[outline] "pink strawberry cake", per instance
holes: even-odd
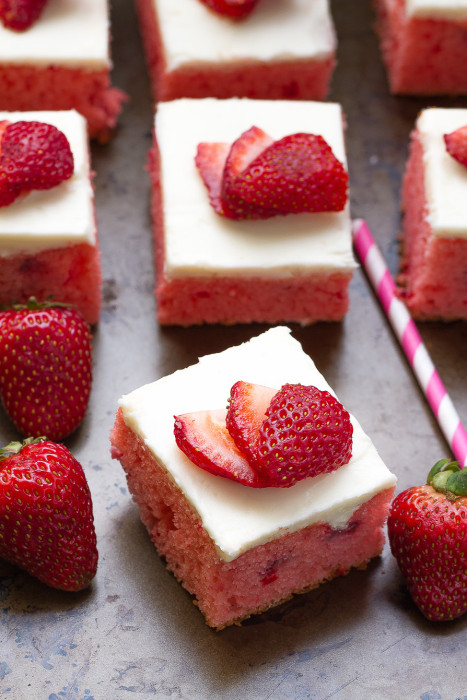
[[[383,56],[387,69],[391,91],[396,94],[428,95],[445,94],[467,94],[467,73],[465,69],[467,58],[467,0],[376,0],[379,31]]]
[[[265,99],[324,99],[327,94],[331,76],[335,63],[336,38],[327,0],[286,0],[260,0],[248,17],[236,21],[216,13],[200,0],[135,0],[140,18],[141,31],[155,98],[159,101],[187,97],[245,97]]]
[[[371,558],[380,554],[384,543],[383,528],[395,485],[395,478],[384,465],[371,441],[354,418],[347,415],[351,425],[351,457],[337,469],[299,480],[287,488],[266,487],[256,488],[240,482],[233,462],[231,479],[216,475],[194,464],[178,446],[174,435],[174,416],[204,414],[206,409],[225,408],[232,387],[239,379],[278,389],[286,382],[296,382],[333,393],[312,361],[285,327],[275,327],[243,344],[200,359],[198,363],[140,388],[121,398],[115,424],[111,435],[112,455],[120,460],[143,521],[160,555],[165,559],[168,568],[191,594],[210,626],[219,629],[266,610],[299,593],[307,591],[334,577],[344,575],[353,567],[363,569]],[[214,419],[214,443],[218,435]],[[224,443],[221,439],[219,450],[223,455]]]
[[[352,249],[348,202],[340,211],[280,215],[262,220],[253,219],[235,220],[219,215],[211,205],[208,192],[195,162],[195,157],[199,143],[208,142],[230,144],[254,125],[276,139],[300,132],[322,135],[338,161],[345,166],[345,154],[342,110],[334,103],[237,99],[221,100],[206,98],[201,100],[183,99],[158,104],[155,122],[155,143],[150,155],[150,169],[152,180],[152,212],[154,225],[158,319],[161,324],[235,323],[292,321],[305,324],[320,320],[341,320],[349,308],[348,288],[355,266]]]
[[[437,319],[446,320],[467,319],[467,215],[465,209],[467,193],[467,167],[456,160],[447,151],[444,135],[450,134],[467,125],[467,109],[432,108],[421,111],[412,134],[409,157],[403,183],[402,206],[404,211],[403,228],[401,276],[406,302],[415,318],[432,320]]]
[[[0,122],[36,121],[50,124],[58,128],[67,138],[72,152],[74,169],[71,178],[50,189],[30,191],[22,194],[9,205],[0,207],[0,304],[25,303],[31,295],[41,301],[49,298],[74,305],[91,325],[98,321],[101,304],[101,272],[89,154],[89,146],[86,120],[74,110],[47,112],[0,112]]]
[[[65,3],[61,0],[49,0],[39,18],[28,28],[23,31],[15,31],[0,23],[0,109],[11,111],[22,110],[62,110],[75,109],[87,118],[90,136],[103,141],[108,139],[115,125],[124,97],[123,93],[110,85],[111,61],[109,55],[109,20],[107,0],[73,0]]]

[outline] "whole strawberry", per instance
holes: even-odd
[[[39,304],[32,298],[27,305],[19,305],[0,313],[0,396],[6,411],[24,436],[43,435],[52,440],[60,441],[78,427],[84,417],[89,402],[92,380],[91,335],[89,326],[78,312],[70,307],[49,302]]]
[[[12,443],[7,447],[0,450],[0,556],[17,565],[50,586],[68,591],[77,591],[86,587],[95,576],[98,558],[94,525],[91,495],[82,467],[65,446],[39,438],[35,439],[30,438],[23,443]]]
[[[334,396],[313,386],[305,386],[298,384],[286,384],[272,399],[259,431],[257,467],[260,475],[272,485],[290,487],[297,481],[307,477],[330,472],[349,462],[352,452],[352,440],[353,428],[348,413]]]
[[[397,496],[392,503],[388,520],[388,534],[391,550],[396,559],[414,601],[424,615],[431,621],[451,620],[467,612],[467,470],[460,469],[459,463],[443,459],[436,463],[430,472],[425,485],[408,488]]]
[[[0,0],[0,19],[5,27],[18,31],[23,31],[29,28],[40,16],[48,0]]]

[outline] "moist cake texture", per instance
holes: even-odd
[[[467,0],[376,0],[379,32],[383,57],[386,66],[391,91],[396,94],[427,95],[458,95],[467,93],[467,75],[464,67],[467,60]]]
[[[159,552],[166,560],[168,567],[191,593],[211,626],[221,628],[278,603],[295,593],[313,588],[325,580],[345,573],[353,566],[361,567],[380,552],[384,543],[383,526],[396,479],[384,465],[373,445],[354,418],[353,454],[349,463],[329,474],[306,479],[287,489],[274,488],[256,489],[211,474],[195,466],[177,447],[173,433],[173,415],[182,413],[225,406],[232,385],[239,379],[277,388],[290,380],[331,390],[312,361],[283,326],[270,330],[246,343],[217,354],[203,357],[197,364],[156,381],[122,397],[111,439],[114,456],[119,458],[126,473],[130,490],[140,509],[142,519]]]

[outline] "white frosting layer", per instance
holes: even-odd
[[[222,275],[287,277],[317,271],[331,271],[350,272],[355,266],[351,241],[349,207],[341,212],[279,216],[260,221],[233,221],[217,215],[210,206],[207,191],[194,162],[198,142],[232,142],[253,125],[260,127],[275,139],[297,132],[321,134],[329,144],[340,161],[345,163],[342,111],[339,105],[331,103],[278,101],[238,99],[219,100],[208,98],[199,100],[182,99],[158,104],[155,129],[161,156],[161,174],[165,239],[165,274],[169,277]]]
[[[425,179],[425,185],[428,208],[427,218],[432,228],[434,235],[445,237],[458,237],[467,238],[467,212],[466,208],[467,194],[467,168],[459,163],[447,152],[443,136],[467,124],[467,109],[432,108],[422,111],[417,121],[416,126],[424,149]]]
[[[199,0],[153,0],[163,41],[167,70],[171,71],[181,67],[198,63],[217,63],[239,61],[276,61],[302,59],[323,59],[333,55],[336,45],[335,35],[327,0],[261,0],[251,15],[239,23],[221,16],[212,11]]]
[[[68,139],[74,158],[74,174],[70,179],[49,190],[35,191],[22,195],[9,206],[0,207],[0,257],[16,253],[32,253],[43,250],[81,243],[96,244],[96,229],[93,194],[90,178],[89,152],[86,120],[74,110],[65,111],[11,112],[0,112],[0,120],[19,121],[38,121],[52,124],[62,131]]]
[[[39,19],[26,31],[18,32],[5,28],[0,22],[0,64],[33,64],[36,68],[53,64],[62,66],[98,69],[106,69],[110,67],[109,50],[109,22],[107,0],[49,0]]]
[[[384,465],[371,441],[354,418],[353,455],[349,463],[330,474],[306,479],[287,489],[274,488],[254,489],[221,477],[214,476],[195,466],[178,448],[173,435],[174,415],[200,410],[225,407],[233,384],[240,379],[278,388],[287,382],[309,384],[332,391],[311,360],[285,327],[276,327],[247,342],[220,353],[203,357],[197,364],[174,373],[122,397],[120,401],[125,422],[144,442],[160,463],[167,469],[174,481],[199,515],[204,526],[224,560],[229,561],[251,548],[319,521],[325,521],[335,528],[342,528],[359,506],[383,490],[394,486],[395,478]]]
[[[459,22],[467,21],[467,0],[406,0],[406,11],[408,16],[419,18],[427,18]]]

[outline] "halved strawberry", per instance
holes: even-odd
[[[235,19],[242,19],[249,15],[257,4],[258,0],[201,0],[206,5],[219,14]]]
[[[257,463],[258,455],[259,429],[266,417],[266,412],[274,395],[278,393],[276,389],[243,381],[239,381],[232,385],[226,419],[227,428],[239,450],[244,453],[248,461],[253,464]]]
[[[448,134],[444,134],[444,140],[446,145],[446,149],[451,156],[460,163],[465,166],[467,166],[467,125],[466,125]]]
[[[273,143],[255,158],[236,178],[231,187],[231,194],[247,203],[258,204],[262,207],[271,209],[278,213],[289,213],[339,211],[345,207],[347,199],[348,175],[343,165],[335,156],[332,150],[321,135],[297,133],[285,137]]]
[[[334,396],[313,386],[304,386],[300,384],[285,384],[273,398],[267,412],[267,416],[260,428],[258,468],[265,481],[275,486],[290,487],[297,481],[307,477],[331,472],[347,463],[351,458],[353,429],[348,413]]]
[[[213,474],[231,479],[251,487],[261,488],[267,486],[259,476],[236,446],[226,427],[226,409],[194,412],[175,416],[174,433],[177,445],[195,465]]]

